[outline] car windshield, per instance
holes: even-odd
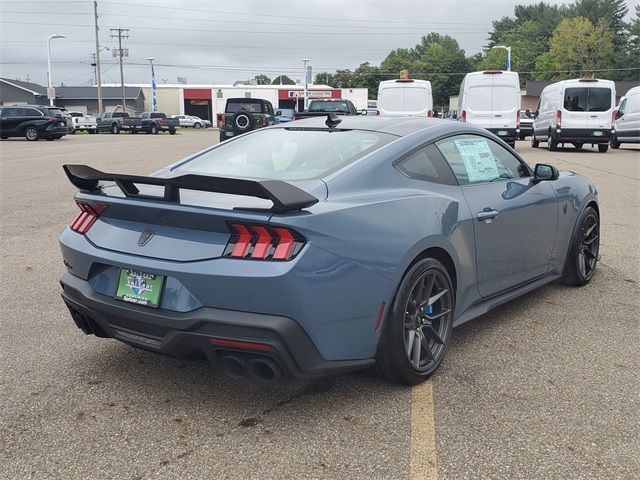
[[[320,178],[332,171],[343,166],[392,141],[396,137],[378,132],[361,131],[355,130],[343,131],[283,129],[260,130],[232,141],[225,142],[217,147],[179,166],[176,171],[226,177],[236,177],[287,180],[300,180]]]
[[[262,106],[260,103],[252,102],[230,102],[227,104],[226,111],[228,113],[235,113],[242,110],[252,113],[262,113]]]
[[[340,102],[333,101],[329,102],[312,102],[308,109],[309,112],[348,112],[349,110],[346,102]]]

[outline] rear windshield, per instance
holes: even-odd
[[[112,112],[111,115],[112,118],[124,118],[129,117],[129,114],[125,112]]]
[[[574,88],[565,88],[564,108],[569,111],[580,112],[602,112],[611,109],[611,91],[609,88],[595,87],[578,87]]]
[[[70,112],[70,115],[73,117],[82,117],[84,116],[83,113],[79,112]]]
[[[352,130],[348,131],[319,131],[284,129],[262,129],[238,139],[226,142],[211,150],[178,167],[177,171],[217,176],[288,180],[298,180],[320,178],[345,165],[388,143],[397,137],[377,132]]]
[[[226,112],[231,113],[235,113],[242,110],[252,113],[263,113],[262,104],[254,102],[248,102],[238,103],[234,102],[232,103],[227,103]]]
[[[150,113],[149,116],[149,118],[166,118],[166,114],[162,113]]]
[[[349,109],[347,103],[343,101],[332,101],[330,102],[326,101],[321,102],[311,102],[308,109],[309,112],[349,112]]]

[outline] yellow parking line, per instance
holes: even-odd
[[[434,408],[432,383],[430,379],[423,383],[412,388],[411,397],[411,441],[410,476],[411,480],[437,480],[436,444],[435,439]]]

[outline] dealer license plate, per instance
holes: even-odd
[[[129,268],[122,268],[120,272],[116,294],[116,298],[128,302],[153,308],[157,308],[159,304],[161,292],[164,280],[164,276],[149,273]]]
[[[506,131],[500,130],[499,132],[498,130],[498,135],[501,136],[506,136],[508,132]]]
[[[594,131],[593,134],[593,136],[603,136],[603,132],[601,131]]]

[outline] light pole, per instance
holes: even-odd
[[[505,63],[505,70],[510,72],[511,68],[511,47],[507,46],[499,45],[492,47],[492,49],[504,49],[507,51],[507,55]]]
[[[65,35],[54,34],[49,37],[47,41],[48,75],[48,89],[47,93],[50,102],[50,106],[54,106],[55,93],[52,85],[51,66],[51,40],[59,38],[66,38]]]
[[[151,81],[152,103],[152,112],[158,112],[157,101],[157,88],[155,80],[155,74],[153,64],[154,57],[146,57],[146,60],[150,62],[151,70]]]
[[[311,60],[304,58],[306,59],[302,59],[304,67],[304,89],[303,93],[304,101],[303,99],[304,106],[304,110],[306,111],[308,107],[308,86],[307,67],[307,63]]]

